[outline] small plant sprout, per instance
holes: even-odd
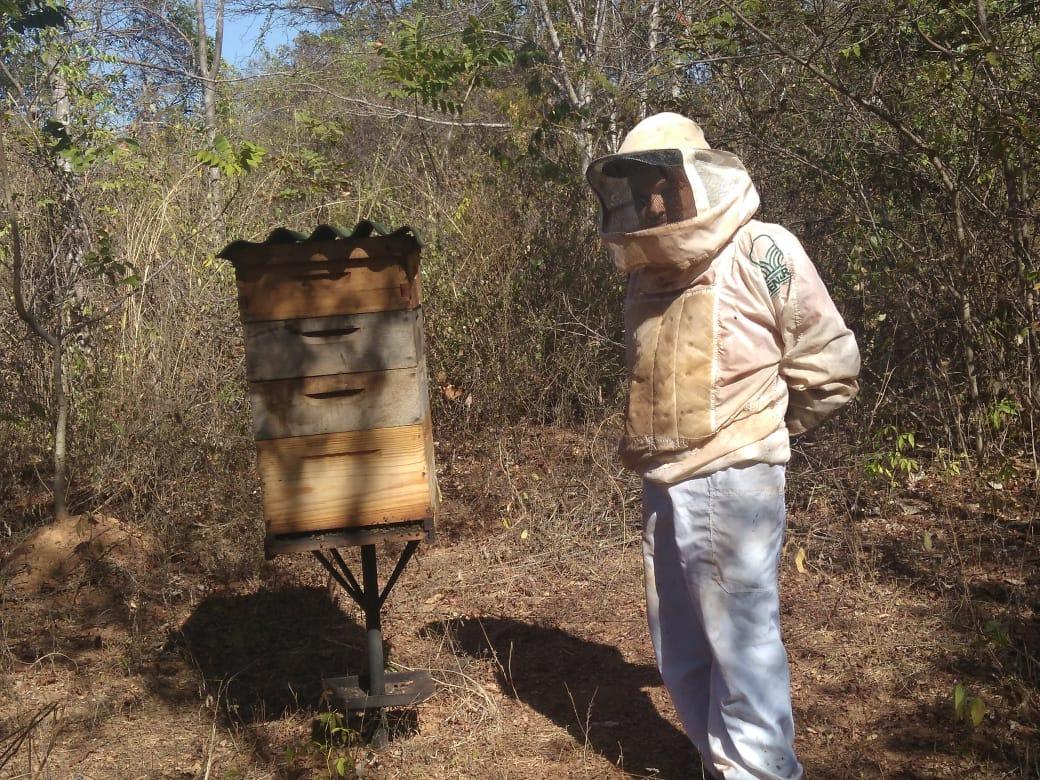
[[[954,718],[955,722],[967,722],[974,728],[978,728],[982,723],[987,711],[986,705],[981,698],[971,695],[966,686],[959,682],[953,687]]]

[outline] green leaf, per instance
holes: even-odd
[[[968,718],[973,727],[977,728],[981,725],[984,719],[987,709],[983,701],[977,697],[968,698],[967,709]]]
[[[214,138],[213,147],[217,154],[223,157],[229,156],[231,153],[231,145],[228,139],[222,135],[218,135]]]
[[[958,683],[954,686],[953,693],[953,699],[955,718],[960,719],[964,717],[965,705],[967,697],[967,691],[963,684]]]
[[[265,148],[249,141],[243,141],[236,150],[228,139],[222,135],[214,137],[213,148],[201,150],[196,153],[195,159],[199,162],[208,166],[218,168],[222,174],[228,177],[232,177],[255,170],[268,152]]]
[[[240,147],[238,158],[239,163],[243,170],[247,172],[252,172],[258,167],[268,151],[265,148],[249,141],[243,141]]]

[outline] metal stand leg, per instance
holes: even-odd
[[[385,670],[381,624],[381,609],[396,581],[418,546],[418,541],[409,541],[381,592],[378,583],[377,559],[375,545],[362,545],[361,550],[362,577],[360,585],[347,564],[337,550],[331,550],[331,561],[320,551],[312,552],[331,575],[364,612],[366,626],[368,679],[354,676],[325,679],[326,686],[342,699],[347,710],[373,710],[377,721],[372,740],[373,747],[382,748],[388,743],[387,715],[384,708],[394,706],[409,706],[427,700],[436,690],[429,672],[398,673],[387,674]]]
[[[368,695],[373,696],[385,696],[385,675],[380,612],[381,604],[378,583],[376,550],[374,545],[366,545],[361,547],[362,577],[364,601],[362,605],[365,615],[367,635],[367,656],[369,676]],[[385,747],[388,741],[388,728],[385,708],[379,707],[373,713],[377,720],[372,739],[373,746],[378,749]]]

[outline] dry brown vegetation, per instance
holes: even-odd
[[[308,556],[260,560],[258,519],[248,520],[253,535],[206,534],[209,558],[194,558],[148,548],[148,561],[81,548],[82,566],[57,583],[9,581],[3,608],[5,750],[20,733],[25,737],[4,768],[5,777],[159,778],[332,778],[338,759],[361,777],[695,777],[695,755],[681,732],[655,669],[646,631],[638,540],[638,484],[616,470],[611,429],[522,428],[500,429],[463,442],[438,443],[444,504],[438,543],[424,548],[390,601],[385,627],[392,667],[432,669],[440,690],[431,702],[394,715],[391,747],[375,754],[355,733],[331,737],[319,677],[360,668],[365,640],[359,614]],[[792,662],[799,749],[812,778],[895,778],[1034,777],[1037,770],[1037,549],[1027,497],[1015,484],[985,491],[973,502],[962,484],[922,477],[911,490],[856,490],[858,479],[828,441],[807,447],[792,474],[789,540],[782,567],[784,629]],[[955,720],[951,692],[958,681],[986,705],[979,727]],[[799,547],[807,553],[804,573],[794,563]]]
[[[1035,237],[1039,211],[1038,12],[1033,2],[709,3],[666,0],[505,3],[310,3],[317,32],[245,71],[190,59],[200,41],[196,16],[217,3],[68,2],[80,26],[34,33],[15,24],[38,0],[0,0],[0,144],[8,162],[0,178],[0,777],[325,779],[336,771],[368,777],[696,777],[695,760],[659,683],[646,633],[639,558],[639,481],[620,470],[613,452],[624,394],[621,307],[624,282],[612,273],[596,235],[594,205],[581,179],[583,159],[615,148],[621,132],[646,111],[672,109],[698,118],[712,144],[742,157],[763,195],[762,219],[780,221],[800,236],[859,341],[864,358],[861,395],[839,419],[799,445],[790,472],[790,535],[783,559],[783,619],[793,670],[799,748],[812,778],[1040,778],[1040,628],[1036,421],[1040,390]],[[437,543],[423,547],[389,603],[386,631],[392,665],[434,670],[438,696],[397,719],[390,749],[376,755],[321,701],[321,675],[357,671],[363,650],[360,617],[307,556],[262,560],[263,530],[231,268],[213,256],[229,238],[261,239],[274,227],[353,226],[362,217],[416,228],[424,238],[423,283],[442,507]],[[68,520],[53,521],[59,421],[67,422]],[[219,71],[203,96],[196,73]],[[423,12],[427,37],[413,35]]]

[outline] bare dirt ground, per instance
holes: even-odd
[[[184,549],[112,520],[107,532],[119,543],[72,546],[72,563],[46,576],[15,575],[12,563],[28,559],[8,547],[0,641],[0,776],[7,778],[301,779],[343,776],[373,778],[696,778],[702,776],[657,675],[645,626],[639,550],[639,484],[616,469],[609,433],[518,429],[438,450],[444,506],[437,543],[423,547],[388,602],[384,627],[392,667],[432,670],[440,686],[432,701],[394,715],[391,746],[377,754],[341,730],[322,695],[321,676],[358,672],[364,655],[361,616],[344,594],[335,594],[318,564],[305,555],[261,561],[257,507],[244,507],[241,523],[193,521],[180,538],[197,538],[198,549]],[[1040,776],[1040,550],[1035,495],[1011,480],[971,488],[959,479],[919,478],[911,489],[865,488],[856,468],[821,468],[812,447],[793,466],[789,480],[789,539],[782,562],[783,625],[791,661],[800,754],[810,778],[1034,778]],[[957,684],[965,696],[960,718],[953,708]]]

